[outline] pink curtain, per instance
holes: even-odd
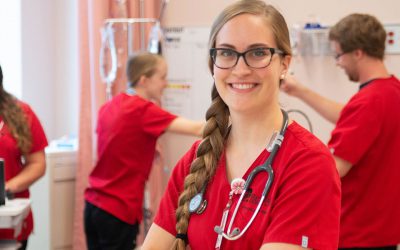
[[[96,118],[98,109],[106,100],[106,86],[101,80],[99,70],[99,59],[101,44],[101,35],[100,31],[103,26],[105,19],[112,18],[139,17],[139,4],[140,0],[129,0],[125,1],[117,0],[79,0],[79,26],[80,80],[81,89],[80,106],[79,144],[78,165],[76,176],[75,214],[74,218],[73,249],[78,250],[86,249],[86,245],[83,227],[84,191],[87,186],[88,176],[95,162],[96,156],[95,134]],[[118,56],[118,65],[117,76],[112,88],[112,93],[116,94],[126,89],[125,65],[128,56],[127,49],[127,37],[124,30],[124,26],[115,26],[115,44],[117,48]],[[153,215],[164,188],[156,184],[158,183],[164,183],[162,158],[159,152],[155,160],[155,166],[151,174],[149,187],[151,200],[156,201],[151,204],[151,209]],[[158,18],[161,4],[161,0],[144,0],[144,17],[149,18]],[[141,241],[143,237],[138,238]]]

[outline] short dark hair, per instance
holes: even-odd
[[[384,57],[386,37],[386,32],[380,21],[372,15],[355,13],[347,16],[342,19],[330,29],[329,36],[330,40],[338,42],[343,52],[350,52],[359,49],[363,50],[368,55],[382,60]]]

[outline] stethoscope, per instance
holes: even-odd
[[[254,220],[260,209],[262,204],[266,197],[273,181],[274,175],[272,167],[272,163],[283,141],[286,130],[288,126],[288,115],[286,111],[282,110],[283,118],[283,123],[280,132],[272,138],[273,143],[266,148],[270,153],[270,154],[266,161],[261,165],[252,170],[244,184],[240,197],[230,220],[227,232],[225,234],[224,229],[226,224],[230,206],[231,206],[232,190],[230,194],[230,199],[224,211],[221,225],[215,226],[214,230],[218,235],[216,246],[217,250],[222,242],[222,237],[228,240],[237,240],[246,232]],[[237,227],[232,230],[232,226],[241,203],[247,192],[255,176],[262,171],[266,171],[268,174],[268,178],[264,189],[255,211],[245,227],[241,230]],[[190,213],[194,213],[201,214],[205,209],[207,205],[207,201],[203,199],[205,187],[203,187],[200,192],[191,199],[189,205],[189,209]]]

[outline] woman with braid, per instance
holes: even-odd
[[[209,66],[215,82],[212,92],[212,103],[206,114],[207,121],[202,140],[194,144],[174,169],[154,222],[141,249],[256,249],[279,250],[311,249],[328,250],[337,249],[340,211],[340,183],[332,156],[323,143],[294,121],[288,121],[286,113],[280,108],[278,98],[280,82],[287,73],[291,57],[291,50],[287,25],[283,17],[275,8],[258,0],[243,0],[230,5],[218,16],[212,27],[209,42],[210,51]],[[262,171],[252,175],[267,160],[273,171]],[[280,131],[280,135],[275,136],[278,140],[272,139],[275,131]],[[272,141],[276,142],[272,149],[267,145]],[[282,135],[287,121],[287,131]]]
[[[3,87],[3,75],[0,65],[0,157],[4,162],[5,186],[6,192],[15,198],[29,198],[29,186],[45,174],[45,156],[44,149],[48,144],[44,131],[37,117],[29,106],[17,99],[6,91]],[[26,249],[28,238],[33,229],[33,221],[31,212],[24,221],[21,233],[17,236],[17,240],[21,243],[20,249]],[[14,231],[10,229],[0,229],[0,239],[14,239]]]

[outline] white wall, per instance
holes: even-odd
[[[22,71],[21,54],[21,12],[20,1],[16,0],[14,1],[0,0],[0,37],[2,38],[0,41],[0,64],[4,75],[3,84],[4,88],[10,93],[20,98],[22,94],[22,79],[21,75]]]
[[[78,134],[79,100],[78,25],[78,19],[77,0],[36,0],[34,1],[22,1],[22,48],[23,78],[22,99],[31,105],[41,120],[49,140],[55,139],[67,134]],[[44,250],[49,249],[49,221],[44,211],[49,211],[49,190],[49,178],[44,177],[32,186],[31,191],[32,208],[37,220],[34,232],[29,241],[28,249],[34,250],[39,249]],[[46,176],[50,175],[48,170]]]
[[[79,93],[78,82],[79,78],[78,57],[78,32],[77,9],[77,0],[45,0],[25,1],[15,0],[11,1],[5,0],[0,0],[0,33],[2,37],[0,47],[0,62],[3,68],[6,89],[32,106],[41,121],[49,140],[54,139],[66,134],[78,134],[78,121]]]
[[[40,119],[48,137],[53,137],[55,130],[54,116],[55,112],[55,102],[56,100],[54,91],[55,87],[55,71],[56,67],[55,60],[55,35],[56,25],[54,9],[56,1],[48,0],[41,0],[37,1],[21,1],[21,7],[22,57],[22,100],[30,104]]]
[[[293,24],[300,21],[306,21],[311,15],[319,18],[321,22],[328,23],[334,23],[347,14],[355,12],[367,12],[375,15],[383,22],[399,22],[398,10],[400,6],[400,2],[396,0],[339,0],[335,1],[305,0],[301,1],[283,0],[268,0],[267,2],[278,8],[284,15],[289,25]],[[226,6],[231,3],[235,2],[235,0],[205,0],[201,1],[193,0],[170,0],[166,8],[164,23],[169,26],[174,25],[193,25],[195,26],[210,25],[219,12]]]
[[[78,20],[78,0],[57,0],[55,9],[56,13],[57,26],[55,34],[56,51],[55,56],[55,63],[56,67],[55,76],[55,95],[57,99],[55,103],[55,130],[54,134],[55,138],[68,134],[78,136],[79,119],[80,77],[78,46],[79,39],[78,36],[79,25]]]
[[[0,33],[2,38],[0,42],[0,62],[3,68],[6,89],[24,101],[31,105],[41,121],[49,141],[67,134],[77,134],[78,130],[79,98],[78,37],[77,0],[50,0],[18,1],[0,0]],[[49,193],[49,182],[47,178],[43,178],[32,186],[31,191],[32,207],[36,221],[34,232],[29,241],[28,249],[35,250],[42,250],[49,249],[49,230],[48,215],[43,211],[48,211]]]

